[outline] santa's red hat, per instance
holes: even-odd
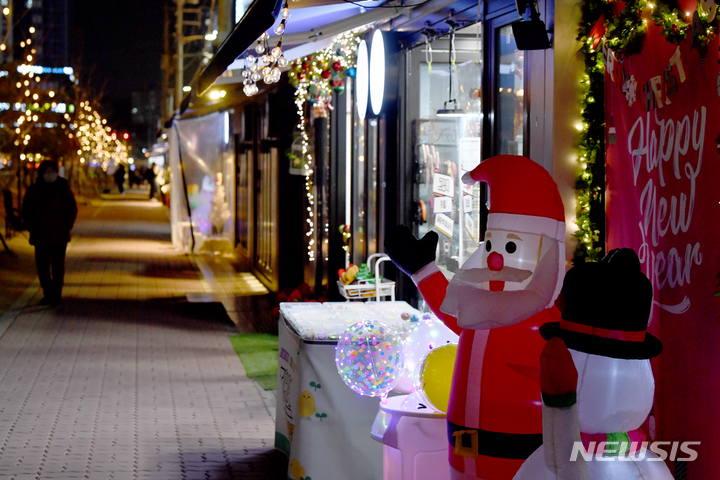
[[[507,155],[499,155],[488,159],[463,176],[463,182],[471,184],[477,181],[485,181],[490,188],[490,210],[488,218],[488,229],[493,229],[535,234],[555,239],[564,243],[565,235],[564,207],[557,186],[552,178],[544,168],[529,158],[523,156]]]

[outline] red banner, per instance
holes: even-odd
[[[650,329],[664,343],[664,351],[653,364],[656,380],[655,438],[666,441],[700,441],[698,459],[688,464],[688,478],[720,478],[720,464],[715,456],[720,449],[720,334],[720,286],[720,80],[719,46],[717,35],[704,51],[691,44],[693,32],[679,45],[668,43],[657,28],[650,25],[641,53],[620,60],[606,50],[605,90],[607,173],[606,207],[608,248],[631,247],[638,253],[645,273],[654,285],[654,303]]]

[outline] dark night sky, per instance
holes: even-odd
[[[80,72],[81,81],[89,80],[94,90],[103,94],[101,102],[109,121],[118,128],[130,129],[130,98],[133,91],[159,90],[161,83],[161,71],[160,66],[163,44],[164,0],[95,0],[69,0],[70,56],[74,65],[80,65],[84,71]]]

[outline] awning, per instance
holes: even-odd
[[[283,0],[255,0],[247,10],[245,14],[230,33],[206,67],[201,72],[198,83],[198,94],[203,95],[234,60],[256,41],[265,31],[272,27],[282,7]]]
[[[387,2],[381,4],[379,9],[376,1],[348,2],[340,0],[332,0],[321,2],[317,0],[307,0],[300,3],[299,8],[293,5],[287,29],[283,37],[284,57],[290,61],[314,53],[332,44],[337,35],[367,25],[390,20],[411,10],[413,6],[394,6]],[[261,29],[248,11],[238,24],[207,67],[202,73],[198,87],[198,95],[204,94],[214,82],[218,85],[242,82],[243,78],[240,73],[244,66],[244,59],[236,59],[264,32],[272,28],[278,18],[269,24],[265,23]],[[230,45],[230,40],[237,35],[243,35],[243,42],[238,41]],[[275,43],[279,37],[271,34],[270,43]],[[256,0],[251,7],[255,7],[261,0]],[[275,8],[281,8],[281,0]],[[269,3],[275,0],[264,0]],[[216,69],[210,69],[214,64]],[[219,59],[222,52],[223,58]]]
[[[284,57],[290,61],[312,54],[332,44],[336,35],[367,25],[379,25],[381,29],[398,31],[406,44],[410,44],[422,37],[423,30],[428,27],[447,30],[446,19],[451,17],[461,25],[478,21],[478,0],[412,0],[408,1],[394,0],[349,2],[345,0],[301,0],[291,8],[291,16],[283,37]],[[265,32],[272,29],[280,20],[279,15],[284,0],[255,0],[227,38],[199,77],[197,89],[187,95],[180,109],[181,114],[187,110],[191,99],[203,96],[213,84],[227,86],[242,83],[244,78],[241,74],[245,59],[238,59]],[[203,107],[195,106],[195,115],[202,111],[218,109],[217,102],[211,102]],[[275,43],[279,37],[272,35],[269,43]]]
[[[292,33],[286,33],[283,37],[283,46],[292,48],[285,48],[284,57],[290,61],[315,53],[333,44],[337,35],[361,27],[383,21],[387,21],[409,11],[410,7],[397,6],[396,8],[377,8],[360,13],[326,24],[322,24],[323,20],[329,16],[320,17],[315,19],[315,25],[309,30]],[[227,67],[228,71],[244,69],[244,59],[237,59]],[[270,42],[274,43],[276,36],[270,36]]]

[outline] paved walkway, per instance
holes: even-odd
[[[248,379],[228,339],[227,317],[219,303],[197,304],[187,303],[185,294],[207,291],[196,268],[170,244],[166,211],[158,203],[129,199],[98,202],[83,208],[67,257],[66,286],[62,306],[52,309],[36,305],[42,295],[33,284],[24,295],[27,307],[10,309],[0,320],[0,383],[0,478],[7,479],[272,479],[273,447],[274,423],[254,383]]]

